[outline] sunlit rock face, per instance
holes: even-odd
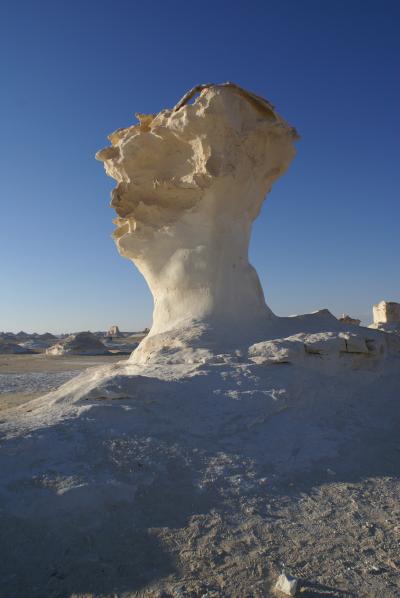
[[[390,302],[382,300],[382,301],[375,305],[373,305],[373,322],[369,327],[390,333],[394,333],[400,336],[400,303],[394,302]]]
[[[395,302],[389,302],[382,300],[381,302],[373,306],[373,314],[374,324],[378,325],[381,324],[400,324],[400,304]]]
[[[252,225],[272,184],[286,171],[295,153],[293,141],[297,138],[296,131],[279,116],[269,102],[232,84],[198,86],[191,91],[171,110],[163,110],[157,115],[137,115],[140,123],[117,131],[109,136],[112,146],[98,152],[97,159],[104,161],[106,172],[118,182],[112,194],[112,205],[118,214],[114,236],[120,254],[132,261],[144,276],[154,297],[153,326],[140,349],[150,351],[161,344],[167,346],[193,343],[201,337],[207,343],[233,346],[240,341],[255,340],[275,316],[266,305],[257,273],[247,260]]]

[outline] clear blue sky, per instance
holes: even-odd
[[[194,83],[233,81],[269,99],[301,135],[296,158],[289,172],[275,185],[255,225],[250,255],[259,273],[268,303],[279,316],[306,312],[326,306],[336,315],[345,312],[369,322],[372,304],[382,299],[400,301],[400,149],[400,1],[357,0],[169,1],[85,0],[5,2],[0,14],[1,74],[1,250],[0,330],[63,331],[103,329],[114,323],[127,330],[138,329],[151,323],[152,301],[144,281],[131,263],[119,256],[111,239],[113,211],[108,206],[112,183],[94,157],[96,150],[105,146],[109,132],[134,122],[134,112],[154,112],[173,105]]]

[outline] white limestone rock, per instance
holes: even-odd
[[[351,353],[357,353],[368,354],[368,349],[365,337],[360,334],[348,333],[342,333],[341,336],[344,340],[346,346],[345,351]]]
[[[104,161],[106,172],[118,182],[112,194],[112,204],[118,215],[114,236],[119,252],[133,262],[144,276],[154,297],[153,324],[149,334],[132,357],[135,362],[144,362],[170,347],[181,350],[201,343],[219,345],[219,350],[234,346],[239,341],[260,338],[274,316],[266,304],[257,274],[248,261],[248,249],[252,223],[258,215],[265,197],[275,180],[285,172],[295,154],[293,141],[298,137],[296,131],[281,118],[269,102],[233,84],[205,85],[193,89],[171,110],[163,110],[156,115],[137,115],[140,123],[109,135],[112,146],[98,152],[97,159]],[[198,90],[199,95],[192,104],[187,103]]]
[[[249,348],[249,357],[251,361],[257,364],[268,364],[291,363],[298,361],[304,356],[304,344],[300,338],[296,337],[287,337],[289,338],[277,339],[256,343]]]
[[[275,586],[275,590],[277,590],[283,594],[289,596],[295,596],[297,591],[298,584],[298,580],[294,577],[287,575],[283,572],[279,577],[277,581]]]
[[[304,335],[304,341],[305,349],[308,354],[323,355],[333,354],[337,355],[341,352],[346,351],[346,344],[342,334],[341,333],[333,332],[324,332],[307,335]]]
[[[400,324],[400,303],[393,302],[389,302],[382,300],[381,302],[373,306],[373,324]]]
[[[400,336],[400,303],[383,301],[373,306],[373,323],[368,327],[370,328],[379,330],[383,332]],[[395,347],[398,347],[395,339],[388,342]]]
[[[111,326],[106,334],[106,336],[113,337],[122,337],[122,335],[117,325],[112,325],[114,326]]]
[[[376,342],[373,334],[355,333],[353,327],[360,324],[359,320],[345,316],[338,320],[325,308],[312,314],[287,318],[277,318],[266,305],[259,280],[247,257],[252,223],[273,183],[287,168],[295,153],[293,141],[298,137],[296,131],[281,118],[269,102],[228,82],[222,85],[205,85],[194,88],[171,110],[163,110],[156,115],[138,114],[139,123],[109,135],[112,146],[98,152],[97,159],[104,161],[106,172],[119,183],[113,192],[111,205],[117,210],[115,241],[120,253],[132,261],[146,278],[154,298],[153,325],[148,335],[131,356],[131,362],[139,365],[213,362],[220,355],[247,354],[251,362],[260,365],[301,362],[315,366],[314,355],[339,362],[339,356],[352,354],[378,357],[384,354],[387,344]],[[199,95],[192,104],[187,103],[198,91]]]
[[[365,333],[361,330],[358,334],[348,331],[326,331],[315,333],[300,333],[284,338],[280,338],[257,343],[249,347],[249,358],[252,362],[260,365],[286,363],[309,365],[314,365],[314,361],[309,360],[314,356],[331,360],[338,360],[340,355],[359,354],[367,356],[382,356],[388,348],[388,341],[381,335],[368,334],[365,328]]]
[[[46,350],[46,355],[59,356],[70,354],[79,355],[107,355],[111,353],[108,350],[100,340],[93,334],[89,332],[82,332],[77,334],[69,336]]]

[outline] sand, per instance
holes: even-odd
[[[323,332],[317,335],[306,316],[279,324],[308,326],[309,336],[275,337],[238,354],[220,354],[196,361],[189,350],[182,361],[171,350],[142,366],[118,357],[89,357],[3,356],[0,367],[0,389],[9,408],[2,411],[0,419],[0,563],[1,597],[24,598],[261,598],[269,596],[282,568],[300,579],[299,596],[306,598],[397,598],[400,594],[400,436],[398,399],[400,395],[400,352],[390,347],[382,333],[357,327],[344,341],[339,328],[332,332],[332,318],[322,314],[310,318]],[[48,390],[52,392],[26,404],[16,405]]]
[[[50,357],[43,354],[11,355],[0,355],[0,411],[14,407],[27,402],[57,388],[63,383],[77,375],[84,369],[127,359],[128,356],[80,356]]]
[[[254,366],[217,363],[204,366],[196,375],[172,380],[174,367],[169,365],[168,380],[134,375],[114,376],[119,369],[114,362],[109,371],[112,383],[102,385],[102,393],[90,394],[94,375],[103,380],[107,372],[88,372],[59,390],[23,408],[3,412],[0,511],[2,528],[0,570],[5,596],[16,598],[248,598],[269,596],[282,567],[302,580],[299,595],[305,598],[397,598],[400,594],[400,524],[398,370],[379,366],[377,370],[345,369],[340,376],[295,365]],[[49,367],[70,372],[71,363],[85,367],[99,358],[71,358],[52,361],[32,360],[29,366],[15,358],[23,371]],[[237,385],[239,369],[247,381],[245,387]],[[308,356],[319,364],[320,356]]]

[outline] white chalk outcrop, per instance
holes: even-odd
[[[133,262],[144,276],[154,297],[153,324],[149,334],[134,357],[144,359],[165,347],[194,346],[202,339],[208,345],[232,348],[239,343],[261,337],[273,315],[267,306],[257,274],[248,261],[248,249],[252,224],[273,184],[287,169],[295,153],[293,141],[298,137],[296,131],[282,119],[268,101],[230,84],[200,86],[187,94],[174,109],[161,111],[158,115],[137,115],[141,123],[110,134],[111,146],[97,153],[97,159],[104,161],[106,172],[119,183],[112,194],[112,204],[118,215],[114,236],[119,252]],[[200,94],[191,105],[189,101],[198,90]]]
[[[392,333],[400,335],[400,303],[382,300],[382,301],[373,306],[373,323],[368,327],[380,330],[388,333]]]
[[[393,302],[389,302],[382,300],[381,302],[373,306],[373,316],[374,324],[389,323],[387,324],[396,323],[400,324],[400,303]]]
[[[71,354],[74,355],[108,355],[109,351],[101,341],[93,334],[89,332],[80,332],[80,333],[69,336],[46,350],[46,355],[59,356]]]
[[[122,335],[117,325],[112,325],[114,326],[111,326],[105,336],[112,337],[121,337]]]

